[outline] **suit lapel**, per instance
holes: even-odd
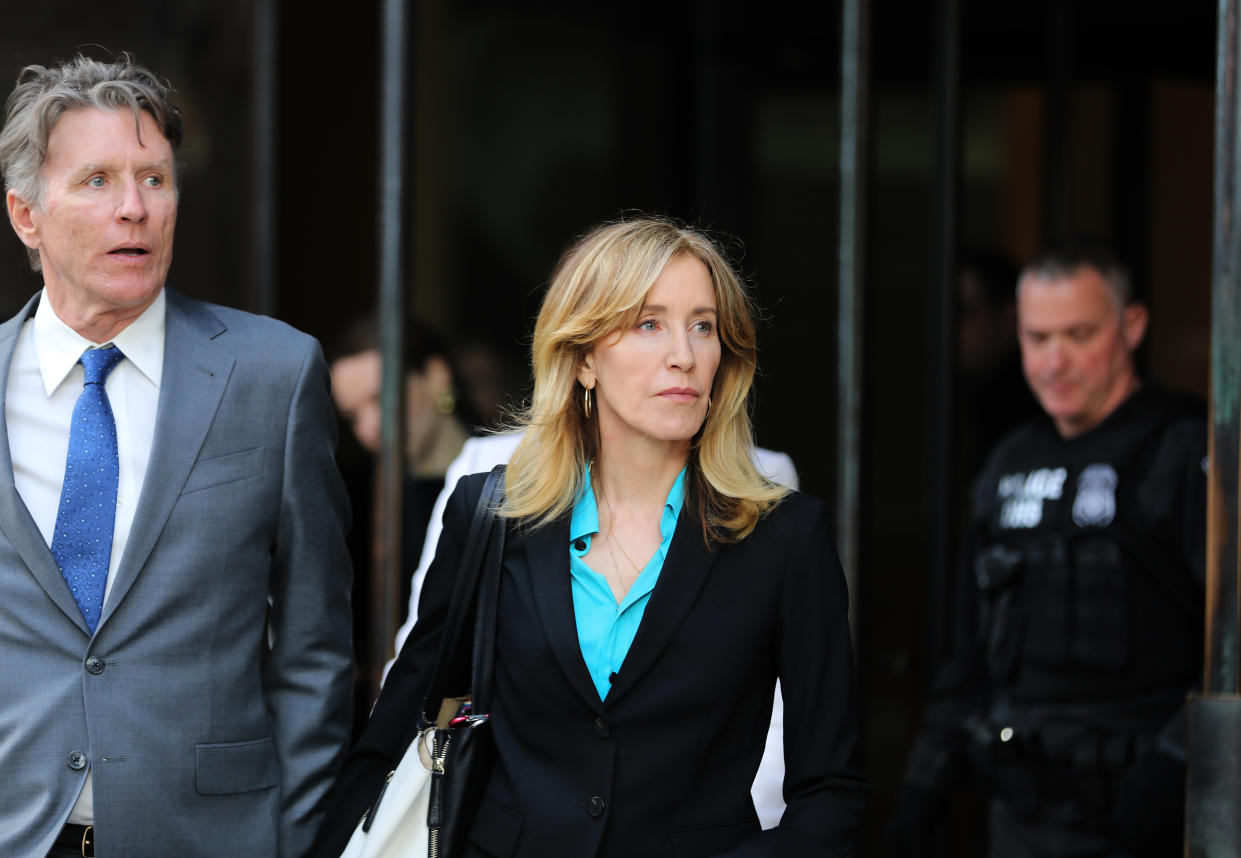
[[[570,684],[589,705],[597,708],[601,706],[601,701],[581,653],[572,600],[568,545],[569,539],[568,517],[535,529],[527,534],[524,545],[526,562],[540,621],[553,653]]]
[[[648,602],[634,640],[617,674],[605,701],[609,706],[626,693],[656,661],[693,605],[717,557],[717,552],[708,550],[703,540],[701,530],[691,516],[683,509],[657,582]]]
[[[146,561],[175,504],[209,430],[234,365],[234,358],[212,340],[225,330],[224,325],[203,306],[168,291],[164,357],[153,444],[132,528],[100,621],[101,627],[130,589]]]
[[[90,632],[76,604],[43,536],[16,488],[7,431],[7,409],[4,404],[7,394],[7,380],[19,334],[24,323],[35,311],[41,292],[30,299],[21,312],[0,327],[0,443],[0,529],[52,601],[89,637]]]

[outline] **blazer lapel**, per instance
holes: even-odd
[[[234,365],[233,357],[213,341],[226,327],[203,306],[168,291],[163,371],[157,408],[155,436],[132,528],[99,624],[104,624],[133,584],[146,561],[177,500],[209,430]]]
[[[41,291],[31,298],[21,312],[0,327],[0,443],[0,529],[52,601],[89,637],[90,632],[55,561],[43,536],[16,488],[7,431],[7,410],[4,404],[7,393],[7,380],[19,334],[24,323],[34,312],[41,294]]]
[[[717,552],[708,550],[703,540],[701,530],[691,516],[683,509],[657,582],[648,602],[634,640],[613,682],[605,701],[609,706],[626,693],[655,662],[693,605],[717,557]]]
[[[553,653],[570,684],[589,705],[598,708],[602,703],[581,653],[572,600],[568,542],[568,518],[534,529],[525,536],[525,558],[540,621]]]

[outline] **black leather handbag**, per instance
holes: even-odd
[[[341,855],[347,858],[461,858],[468,832],[486,784],[496,752],[491,732],[489,696],[494,659],[495,626],[505,531],[505,521],[496,513],[503,495],[504,465],[489,473],[472,519],[444,625],[444,631],[427,696],[419,716],[418,731],[394,770],[390,772],[370,808],[363,814]],[[463,694],[454,697],[445,692],[455,682]],[[466,675],[466,644],[472,643]]]
[[[488,475],[471,523],[462,562],[449,607],[444,634],[422,715],[431,761],[431,782],[427,822],[429,858],[460,858],[494,760],[495,748],[490,719],[490,698],[494,661],[497,610],[506,527],[504,519],[496,513],[503,495],[504,465],[498,466]],[[463,663],[466,640],[472,641],[470,681],[466,695],[450,695],[453,666]],[[465,622],[473,607],[474,623]]]

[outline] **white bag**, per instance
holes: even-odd
[[[429,754],[424,761],[423,755],[427,753],[423,739],[428,731],[421,731],[411,743],[394,771],[390,772],[374,804],[359,822],[340,858],[427,858],[429,850],[427,821],[431,783],[431,768]]]

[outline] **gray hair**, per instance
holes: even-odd
[[[1115,253],[1106,247],[1089,241],[1072,241],[1039,253],[1024,266],[1018,279],[1018,286],[1027,277],[1043,280],[1061,280],[1071,277],[1082,268],[1091,268],[1108,284],[1122,309],[1134,302],[1135,298],[1131,275],[1128,269]]]
[[[175,152],[182,140],[182,122],[180,110],[171,100],[172,89],[168,83],[134,61],[133,55],[121,53],[115,62],[102,62],[79,55],[69,62],[51,68],[30,64],[19,73],[16,86],[6,101],[6,119],[0,134],[0,171],[3,175],[6,192],[11,190],[35,208],[42,205],[45,188],[39,172],[46,159],[49,139],[53,128],[66,112],[86,108],[132,111],[139,136],[142,111],[148,113]],[[36,271],[40,269],[38,252],[28,248],[31,265]]]

